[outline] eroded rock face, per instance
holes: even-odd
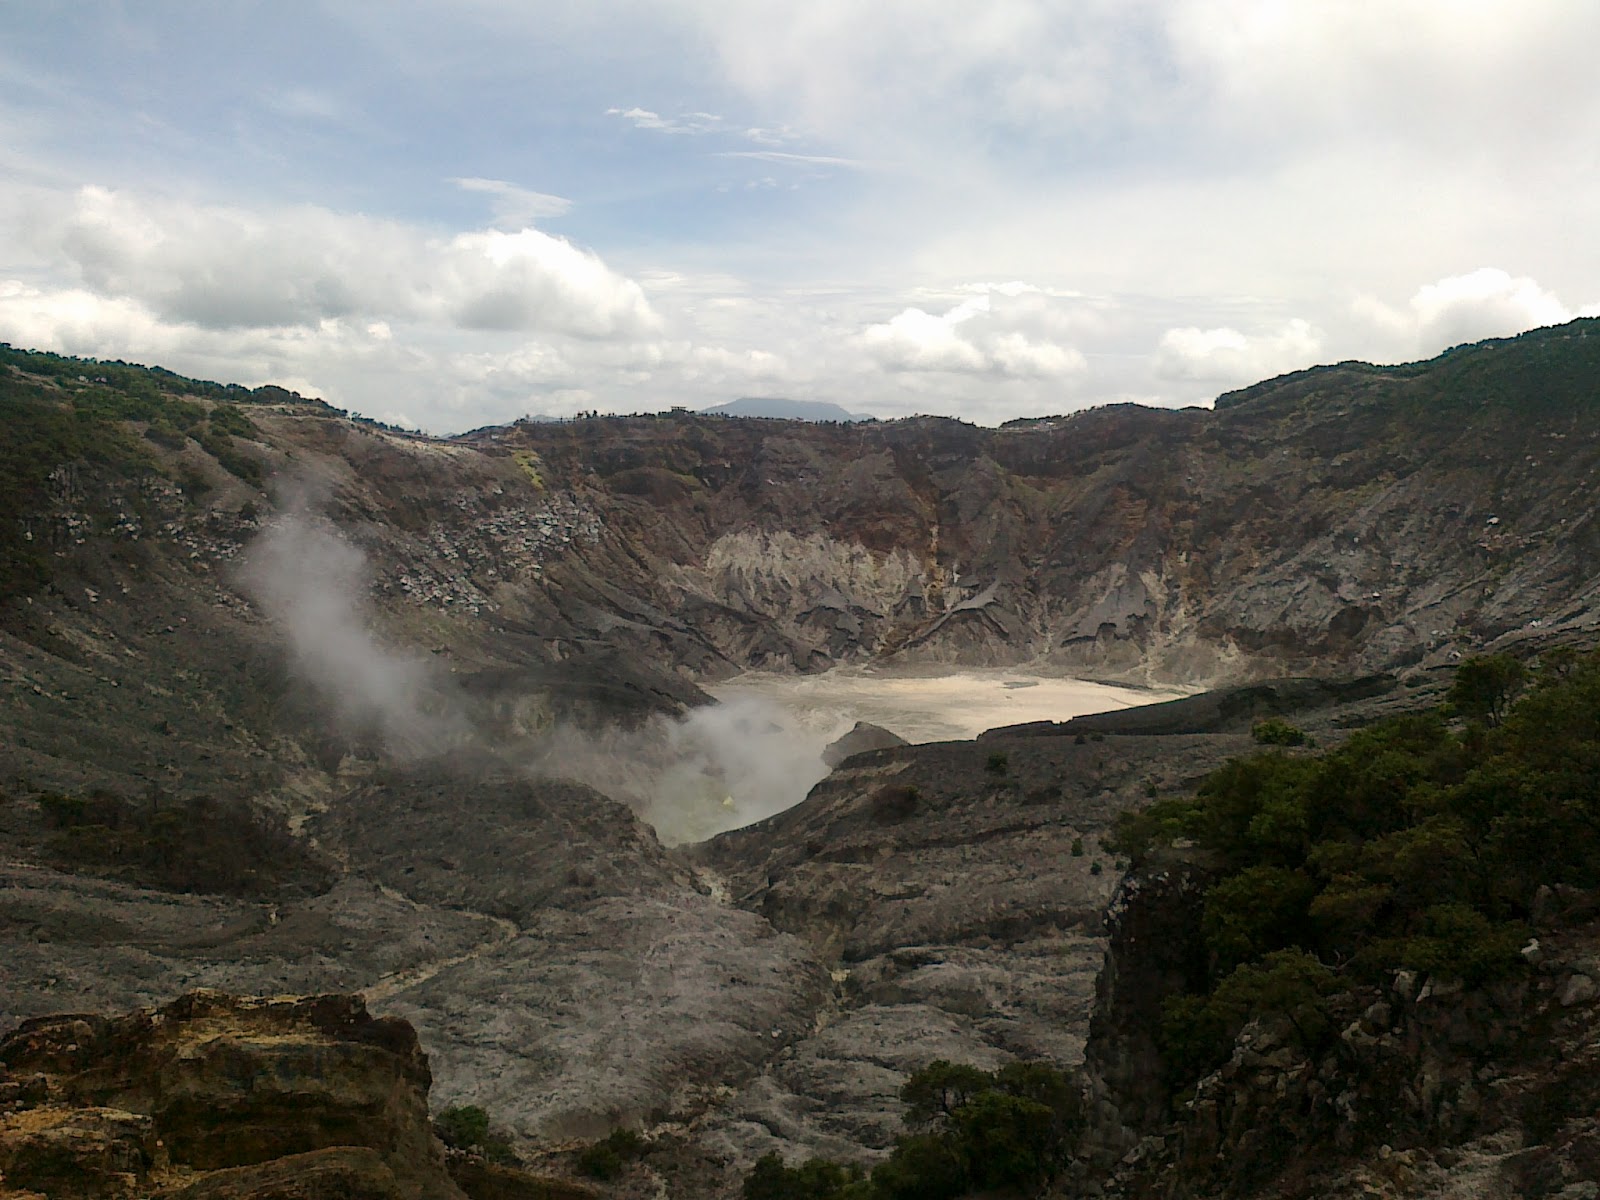
[[[65,1016],[28,1020],[0,1042],[0,1060],[9,1078],[26,1082],[0,1125],[0,1163],[7,1187],[60,1197],[178,1195],[194,1198],[359,1196],[385,1200],[463,1200],[444,1168],[443,1152],[428,1121],[429,1069],[412,1028],[400,1019],[370,1017],[360,999],[343,995],[260,1001],[197,991],[157,1009],[117,1017]]]

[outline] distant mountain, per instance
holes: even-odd
[[[728,403],[700,410],[706,414],[739,417],[770,418],[820,422],[825,421],[850,422],[878,419],[870,414],[853,413],[831,402],[811,401],[774,397],[743,397]]]

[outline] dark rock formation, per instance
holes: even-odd
[[[1398,685],[1393,675],[1377,674],[1350,680],[1286,679],[1225,687],[1182,698],[1115,711],[1078,716],[1064,722],[1044,721],[992,729],[980,735],[978,741],[1020,737],[1107,734],[1158,736],[1249,731],[1256,720],[1362,701],[1386,695]]]
[[[908,744],[905,739],[884,728],[859,720],[853,728],[825,748],[822,755],[824,763],[831,768],[835,768],[853,755]]]

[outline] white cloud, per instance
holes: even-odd
[[[701,134],[726,131],[728,124],[720,115],[703,112],[693,112],[681,114],[675,117],[664,117],[656,112],[638,107],[631,107],[626,109],[613,107],[606,110],[606,115],[619,117],[630,122],[639,129],[674,134]]]
[[[659,323],[637,283],[617,276],[596,256],[560,239],[531,228],[515,233],[495,231],[458,235],[440,258],[436,277],[442,286],[444,307],[457,324],[468,329],[519,330],[552,329],[579,336],[603,338],[639,336],[653,331]]]
[[[22,81],[0,105],[0,274],[34,290],[0,298],[0,337],[161,362],[215,378],[301,378],[366,411],[407,412],[435,430],[571,406],[623,409],[716,403],[759,379],[761,393],[846,401],[851,408],[1008,418],[1130,397],[1177,405],[1316,360],[1417,358],[1461,339],[1516,331],[1570,314],[1600,276],[1592,131],[1600,122],[1600,4],[1414,0],[1297,5],[1268,0],[906,0],[664,0],[555,8],[513,0],[410,0],[374,22],[347,21],[357,59],[336,85],[190,56],[245,98],[225,144],[181,105],[127,113],[111,54],[0,46],[0,73]],[[536,230],[568,202],[512,183],[531,161],[582,190],[571,227],[606,257]],[[485,176],[457,179],[493,212],[492,231],[449,226],[432,187],[465,164]],[[236,198],[232,207],[153,199],[141,179],[190,195]],[[10,214],[27,188],[57,192],[20,224]],[[99,202],[63,191],[88,177],[120,183]],[[159,21],[129,6],[127,24],[156,46]],[[415,123],[400,91],[427,100],[428,120]],[[616,87],[650,105],[607,109]],[[232,36],[258,19],[235,14],[218,22]],[[84,62],[109,64],[103,86]],[[1512,271],[1459,273],[1481,262]]]
[[[654,330],[658,321],[638,284],[611,271],[598,257],[562,239],[533,229],[471,233],[441,239],[411,225],[311,207],[266,211],[183,204],[86,186],[58,214],[36,212],[26,235],[36,252],[70,263],[90,291],[108,298],[136,300],[166,321],[218,329],[311,326],[328,319],[443,319],[469,329],[510,329],[601,337],[640,337]]]
[[[882,369],[899,372],[945,372],[994,375],[1019,379],[1066,376],[1082,370],[1086,364],[1083,354],[1071,347],[1032,339],[1022,331],[1000,327],[1003,314],[994,313],[990,295],[981,294],[961,302],[938,316],[917,307],[907,308],[888,321],[868,327],[856,341]]]
[[[1600,304],[1570,309],[1553,293],[1528,276],[1514,277],[1502,269],[1486,267],[1421,286],[1402,309],[1368,296],[1359,297],[1352,305],[1355,317],[1387,341],[1394,354],[1403,357],[1428,356],[1460,343],[1513,335],[1538,327],[1563,323],[1576,317],[1600,315]]]
[[[758,151],[729,151],[719,152],[717,157],[750,159],[783,164],[814,165],[859,166],[864,165],[858,160],[834,156],[785,152],[769,150]]]
[[[1292,319],[1276,330],[1250,336],[1230,327],[1209,328],[1185,327],[1169,329],[1161,336],[1156,357],[1156,371],[1161,378],[1221,384],[1249,383],[1316,364],[1322,351],[1323,335],[1304,320]]]
[[[570,211],[573,204],[566,198],[522,188],[504,181],[484,178],[468,177],[449,180],[464,190],[490,195],[495,226],[499,228],[519,229],[542,219],[561,216]]]

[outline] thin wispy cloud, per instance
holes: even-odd
[[[448,180],[463,190],[488,195],[491,199],[494,221],[498,228],[519,228],[543,219],[562,216],[572,208],[572,202],[565,198],[520,187],[502,180],[468,177]]]
[[[808,154],[770,150],[746,150],[742,151],[725,151],[717,152],[717,157],[747,159],[767,162],[806,165],[823,165],[857,167],[866,165],[859,160],[829,155]]]
[[[625,108],[611,108],[606,110],[606,115],[619,117],[630,122],[639,129],[672,134],[701,134],[727,131],[727,124],[722,117],[716,114],[701,112],[691,112],[672,117],[664,117],[656,112],[637,107]]]

